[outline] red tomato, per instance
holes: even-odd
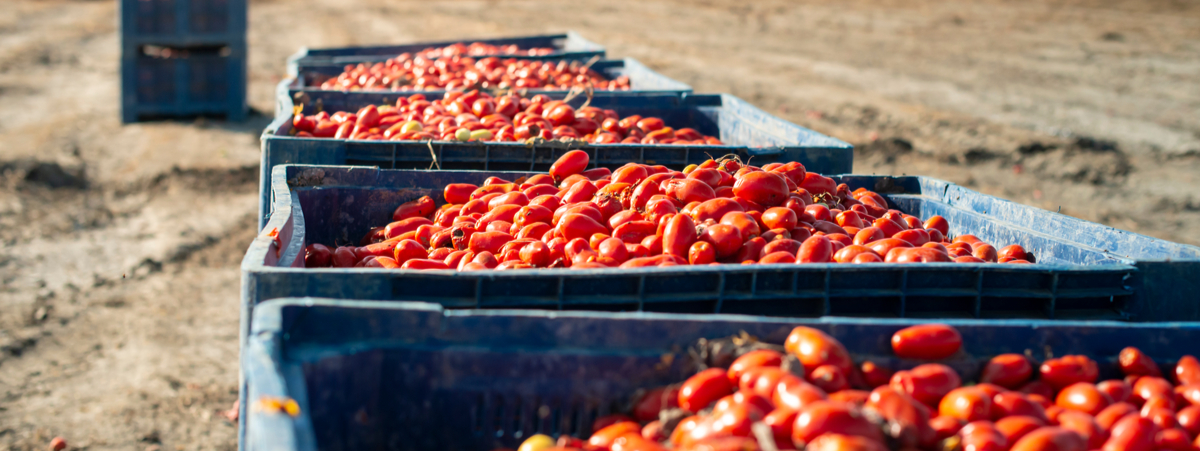
[[[1108,395],[1113,402],[1122,402],[1128,400],[1132,392],[1132,387],[1127,383],[1121,380],[1106,380],[1097,384],[1097,389]]]
[[[992,411],[992,401],[986,392],[974,387],[961,387],[950,391],[941,399],[938,408],[938,415],[952,417],[967,422],[990,419]]]
[[[765,171],[757,171],[743,174],[738,178],[733,187],[734,192],[737,197],[745,199],[767,207],[782,205],[788,198],[788,187],[782,175]]]
[[[700,265],[712,263],[716,261],[717,255],[715,249],[710,243],[703,241],[695,241],[688,250],[688,262],[693,265]]]
[[[776,351],[768,349],[761,349],[748,352],[735,359],[728,369],[727,374],[731,384],[737,385],[743,373],[752,368],[765,367],[779,367],[782,363],[783,355]]]
[[[1078,382],[1067,387],[1060,391],[1056,399],[1056,405],[1063,408],[1086,413],[1093,416],[1099,413],[1111,403],[1111,399],[1104,393],[1097,389],[1095,385],[1087,382]]]
[[[817,401],[806,406],[798,411],[792,434],[793,441],[798,447],[808,443],[822,435],[830,433],[861,437],[879,442],[883,442],[883,436],[879,428],[872,423],[857,409],[847,404],[824,401]]]
[[[586,444],[603,449],[610,449],[613,443],[620,437],[629,433],[640,434],[641,428],[636,422],[628,421],[622,421],[604,427],[594,432]]]
[[[747,407],[750,411],[751,417],[756,420],[761,418],[774,409],[773,405],[769,399],[758,394],[748,391],[738,391],[719,399],[713,407],[713,412],[717,412],[727,410],[737,406],[742,406]]]
[[[839,434],[835,433],[827,433],[817,437],[805,447],[805,451],[887,451],[888,449],[884,444],[879,441],[865,437]]]
[[[900,371],[894,374],[890,382],[890,386],[898,390],[906,393],[928,406],[937,406],[943,396],[961,385],[961,379],[953,369],[941,364],[924,364],[907,371]]]
[[[1058,415],[1057,420],[1059,426],[1077,433],[1087,442],[1087,449],[1099,449],[1109,437],[1108,432],[1100,427],[1094,418],[1090,415],[1080,412],[1067,410]]]
[[[776,406],[799,410],[811,403],[823,400],[827,398],[824,391],[794,375],[787,373],[778,378],[771,400]],[[760,393],[764,391],[756,384],[755,391]],[[764,382],[761,378],[759,384]],[[768,378],[766,382],[771,382]]]
[[[1020,354],[1002,354],[991,358],[985,366],[980,376],[980,382],[992,383],[1010,389],[1015,389],[1024,384],[1032,374],[1032,367],[1026,357]]]
[[[694,375],[684,382],[679,392],[679,405],[682,409],[693,412],[698,412],[719,399],[733,392],[733,387],[724,370],[717,368],[710,368]]]
[[[797,357],[807,372],[811,373],[816,367],[827,364],[833,365],[841,369],[846,373],[852,369],[852,362],[846,349],[839,341],[819,330],[803,326],[799,326],[792,330],[785,343],[785,348],[788,352]]]
[[[1111,432],[1111,436],[1102,447],[1102,451],[1152,451],[1154,447],[1154,442],[1158,427],[1149,419],[1140,417],[1136,415],[1127,415],[1114,424]]]
[[[888,384],[894,372],[885,367],[880,366],[870,361],[865,361],[861,364],[860,369],[864,382],[870,388],[876,388]]]
[[[793,449],[792,438],[792,434],[793,428],[797,414],[796,410],[785,408],[778,408],[767,414],[761,421],[771,428],[772,433],[775,443],[782,449]]]
[[[1196,437],[1200,437],[1200,406],[1192,405],[1180,409],[1176,414],[1177,421],[1180,427],[1184,430],[1191,436]]]
[[[679,214],[672,217],[667,223],[662,233],[663,241],[663,253],[684,257],[688,255],[690,246],[697,241],[697,236],[695,224],[689,215]]]
[[[881,386],[871,392],[864,406],[864,410],[869,410],[879,415],[887,422],[888,434],[896,440],[902,447],[910,447],[925,446],[933,443],[938,439],[930,418],[930,413],[928,408],[907,394],[887,386]],[[957,431],[957,423],[954,430]]]
[[[1047,426],[1035,430],[1024,435],[1011,447],[1009,451],[1084,451],[1088,450],[1086,443],[1078,434],[1062,428]]]
[[[939,442],[947,438],[958,434],[964,424],[960,419],[942,416],[938,416],[931,419],[929,423],[935,434],[935,442]]]
[[[839,367],[832,365],[821,365],[816,368],[809,374],[808,378],[811,383],[822,390],[827,393],[832,393],[847,389],[849,387],[845,375]]]
[[[1194,356],[1186,355],[1178,361],[1175,367],[1174,373],[1177,383],[1181,385],[1185,385],[1200,384],[1200,362]]]
[[[977,421],[966,424],[959,432],[961,440],[962,451],[1007,451],[1008,445],[1003,434],[989,421]]]
[[[1004,392],[992,395],[992,408],[991,417],[994,420],[1009,416],[1027,416],[1035,418],[1043,422],[1047,422],[1048,420],[1045,410],[1042,405],[1032,401],[1024,394],[1017,392]]]
[[[572,150],[567,152],[552,164],[549,170],[549,174],[557,180],[561,180],[566,177],[583,172],[587,166],[590,158],[588,154],[581,150]]]
[[[1095,417],[1098,425],[1103,429],[1110,432],[1115,423],[1129,414],[1138,414],[1138,409],[1131,404],[1124,402],[1118,402],[1108,406],[1098,414]]]
[[[905,328],[893,334],[891,341],[893,350],[897,356],[904,358],[931,360],[943,359],[957,352],[961,346],[962,342],[961,335],[952,327],[941,324],[927,324]]]
[[[1096,362],[1085,356],[1075,355],[1068,355],[1058,358],[1049,360],[1043,363],[1040,368],[1041,379],[1055,389],[1061,389],[1077,382],[1087,382],[1094,383],[1098,377],[1098,368]]]
[[[1156,364],[1151,358],[1135,347],[1126,347],[1120,351],[1118,361],[1122,371],[1127,375],[1145,375],[1157,377],[1161,377],[1161,372]]]
[[[1003,435],[1008,443],[1015,443],[1024,436],[1046,425],[1043,420],[1027,416],[1010,416],[995,421],[995,427]]]

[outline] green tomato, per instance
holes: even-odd
[[[466,141],[470,140],[471,136],[471,131],[464,128],[459,128],[455,133],[455,138],[460,141]]]

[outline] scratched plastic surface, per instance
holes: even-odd
[[[689,95],[634,93],[623,95],[594,95],[589,105],[614,109],[621,115],[659,116],[673,128],[691,127],[706,135],[719,137],[726,145],[716,146],[621,144],[572,146],[589,152],[591,167],[606,167],[614,169],[631,161],[664,165],[679,170],[690,164],[698,164],[710,158],[733,154],[759,165],[777,161],[799,161],[812,171],[827,174],[849,173],[853,165],[853,148],[849,144],[782,120],[730,95]],[[555,160],[570,149],[563,143],[529,145],[522,143],[494,143],[363,141],[289,137],[293,99],[282,94],[278,100],[282,114],[263,132],[260,186],[260,229],[264,225],[269,206],[270,169],[281,164],[361,165],[397,169],[427,169],[432,167],[435,155],[441,169],[546,171]],[[369,104],[391,103],[404,94],[315,91],[303,93],[302,102],[311,113],[318,105],[326,111],[356,110]],[[582,95],[568,102],[577,107],[587,101]],[[279,88],[286,93],[285,81]]]
[[[288,59],[289,75],[296,75],[297,69],[305,66],[333,64],[342,65],[386,60],[404,53],[411,53],[434,47],[443,47],[456,43],[466,43],[481,42],[494,45],[518,45],[520,49],[539,48],[554,48],[558,50],[548,55],[533,56],[527,55],[496,55],[508,58],[533,59],[573,59],[586,60],[597,56],[602,57],[606,54],[604,47],[586,39],[577,33],[569,31],[563,34],[538,35],[517,37],[482,39],[473,39],[469,38],[450,41],[428,42],[399,45],[366,46],[312,49],[303,48]]]
[[[753,316],[531,311],[451,311],[427,303],[338,301],[325,299],[280,299],[264,304],[256,311],[254,333],[242,356],[251,407],[262,396],[293,398],[301,408],[297,418],[249,409],[244,444],[250,450],[319,450],[396,449],[417,450],[514,448],[534,433],[588,437],[592,419],[615,411],[638,390],[680,382],[695,371],[685,350],[700,338],[722,338],[745,332],[771,343],[783,343],[790,330],[799,324],[824,330],[842,342],[858,361],[867,358],[894,369],[909,368],[923,362],[896,359],[888,342],[893,332],[922,321],[909,319],[863,319],[847,318],[785,319]],[[1184,354],[1195,354],[1200,337],[1200,323],[1162,323],[1140,324],[1103,321],[949,320],[963,335],[963,351],[944,362],[972,380],[989,357],[1002,353],[1028,353],[1040,360],[1050,355],[1083,354],[1099,361],[1102,377],[1118,376],[1116,357],[1124,346],[1136,346],[1167,369]]]

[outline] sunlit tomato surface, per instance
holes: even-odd
[[[1011,446],[1010,451],[1087,451],[1086,443],[1078,434],[1062,428],[1047,426],[1035,430],[1024,435]]]
[[[679,391],[678,405],[682,409],[693,412],[698,412],[719,399],[733,392],[733,387],[728,378],[726,371],[718,368],[710,368],[694,375],[684,382]]]
[[[891,342],[894,353],[899,357],[916,359],[933,360],[942,359],[954,354],[962,347],[962,337],[954,328],[943,324],[925,324],[902,329],[893,334]]]
[[[1063,357],[1048,360],[1039,367],[1041,379],[1055,389],[1061,389],[1078,382],[1087,382],[1094,383],[1098,377],[1098,368],[1096,362],[1086,356],[1074,355],[1068,355]]]
[[[862,437],[879,442],[883,442],[883,436],[879,428],[873,424],[857,409],[847,404],[825,401],[819,401],[810,404],[799,410],[793,428],[793,440],[797,446],[805,445],[823,434],[830,433]]]
[[[908,394],[928,406],[937,406],[942,398],[952,390],[961,386],[961,379],[957,373],[949,367],[939,364],[923,364],[906,371],[900,371],[894,374],[890,382],[890,386]]]
[[[791,354],[797,357],[807,373],[811,371],[820,365],[833,365],[848,373],[851,369],[853,364],[845,347],[836,339],[817,329],[800,326],[793,329],[787,338],[785,344],[785,349]]]
[[[939,415],[955,418],[968,422],[990,419],[992,411],[992,400],[986,392],[975,387],[962,387],[950,391],[940,400],[938,411]]]

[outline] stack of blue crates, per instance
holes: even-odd
[[[350,268],[304,268],[305,245],[354,243],[372,226],[388,223],[396,206],[425,195],[443,204],[442,189],[448,183],[480,183],[490,175],[510,180],[543,171],[569,148],[530,143],[377,141],[297,137],[291,127],[293,110],[355,111],[369,104],[389,104],[413,92],[321,90],[317,85],[349,64],[372,63],[403,53],[451,43],[303,50],[288,60],[290,78],[277,87],[276,120],[264,131],[259,232],[242,263],[240,446],[250,450],[515,448],[531,434],[589,436],[593,418],[622,410],[636,391],[679,382],[695,371],[689,344],[744,333],[778,345],[798,324],[822,329],[843,342],[857,361],[866,358],[896,370],[922,363],[895,357],[888,342],[892,332],[936,319],[960,330],[964,349],[944,362],[972,380],[987,359],[999,353],[1024,353],[1035,359],[1077,353],[1096,359],[1105,378],[1116,373],[1120,348],[1136,345],[1165,369],[1186,354],[1197,354],[1200,322],[1200,248],[1142,236],[981,194],[954,184],[924,177],[851,175],[854,149],[848,144],[789,123],[727,94],[700,94],[629,59],[593,61],[597,70],[631,77],[633,91],[597,93],[589,105],[662,118],[672,127],[691,127],[724,141],[720,146],[616,144],[575,146],[589,153],[590,166],[615,168],[630,161],[679,169],[715,156],[736,155],[755,164],[795,161],[851,187],[877,190],[893,208],[924,219],[937,214],[950,220],[950,235],[973,234],[988,242],[1022,245],[1038,257],[1032,265],[933,263],[678,266],[666,268],[455,272]],[[485,43],[557,48],[554,54],[530,58],[581,60],[606,56],[603,48],[574,33],[489,40]],[[262,407],[268,399],[294,401],[299,409],[290,414]]]
[[[122,102],[122,120],[126,123],[152,118],[197,116],[202,115],[222,116],[229,120],[243,120],[246,114],[246,42],[247,6],[245,0],[120,0]]]

